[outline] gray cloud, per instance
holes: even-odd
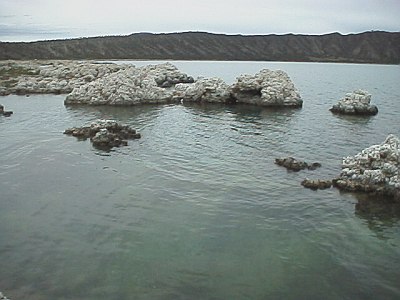
[[[42,34],[49,38],[74,37],[101,35],[127,34],[144,31],[149,32],[199,31],[249,34],[290,33],[321,34],[331,32],[351,33],[372,30],[400,31],[400,0],[341,0],[331,1],[309,0],[235,0],[225,1],[205,0],[201,1],[183,0],[166,1],[162,0],[142,1],[120,0],[67,0],[0,0],[0,6],[0,24],[7,25],[0,33],[0,40],[24,38],[31,35],[31,39],[39,39]]]

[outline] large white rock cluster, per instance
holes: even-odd
[[[247,103],[268,106],[285,106],[298,107],[302,105],[302,101],[298,92],[287,74],[282,71],[263,70],[254,76],[246,75],[240,76],[232,86],[227,85],[221,78],[199,78],[195,80],[186,74],[181,72],[173,65],[169,63],[142,67],[127,66],[123,69],[76,88],[66,97],[65,104],[112,105],[132,105],[148,103],[189,102]]]
[[[342,164],[342,172],[338,178],[334,180],[335,185],[341,189],[345,190],[354,191],[375,192],[388,195],[400,199],[400,139],[391,133],[382,144],[370,146],[354,156],[344,157]]]
[[[245,103],[267,106],[284,106],[301,107],[303,102],[288,74],[281,70],[273,71],[268,69],[264,69],[254,75],[242,75],[238,77],[236,82],[232,85],[231,90],[234,98],[236,98],[238,102]]]
[[[351,93],[347,93],[344,98],[340,99],[337,104],[333,105],[333,107],[329,110],[334,113],[344,114],[363,115],[376,115],[378,112],[378,108],[374,105],[370,104],[371,99],[371,95],[367,91],[361,90],[357,90]]]
[[[10,62],[1,64],[0,69],[7,78],[3,78],[0,91],[0,95],[15,94],[68,94],[75,88],[126,67],[120,65],[108,63],[100,63],[84,61],[22,61],[20,62]]]
[[[163,64],[151,65],[138,68],[128,65],[117,72],[109,74],[89,83],[83,85],[76,88],[66,97],[65,104],[109,105],[126,105],[147,104],[164,103],[172,101],[174,94],[174,90],[173,86],[182,83],[194,82],[193,78],[181,72],[173,65],[169,63]]]
[[[293,83],[285,72],[265,69],[254,75],[241,75],[231,87],[219,78],[200,78],[196,80],[179,70],[170,63],[137,67],[128,64],[122,65],[111,63],[101,63],[90,61],[35,61],[16,61],[0,62],[0,95],[15,94],[28,94],[43,93],[68,94],[64,104],[109,105],[133,105],[149,103],[192,102],[244,103],[267,106],[282,106],[299,107],[303,104],[300,96]]]

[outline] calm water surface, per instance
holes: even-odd
[[[334,190],[311,191],[299,185],[303,178],[331,178],[340,173],[341,156],[352,155],[370,145],[382,142],[389,133],[400,135],[400,66],[289,63],[233,62],[174,62],[180,69],[194,76],[220,76],[230,84],[240,73],[252,74],[265,67],[287,71],[305,100],[303,109],[277,110],[248,106],[194,105],[169,105],[120,108],[104,107],[64,107],[64,96],[45,95],[0,97],[0,103],[15,114],[9,118],[0,118],[0,290],[13,299],[175,299],[400,299],[400,206]],[[89,141],[80,141],[61,133],[67,128],[84,124],[98,118],[113,118],[137,128],[142,135],[140,140],[129,141],[129,145],[107,153],[92,148]],[[327,109],[347,92],[363,87],[373,94],[372,101],[380,108],[377,116],[369,118],[334,116]],[[315,171],[289,172],[273,164],[275,157],[291,155],[309,162],[320,161],[323,167]],[[150,62],[134,62],[141,66]]]

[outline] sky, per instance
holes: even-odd
[[[114,35],[126,35],[139,32],[166,33],[172,32],[201,31],[216,33],[253,35],[254,34],[322,34],[336,32],[344,34],[357,33],[374,30],[400,31],[400,0],[251,0],[224,0],[220,1],[214,0],[52,0],[0,0],[0,41],[29,41]]]

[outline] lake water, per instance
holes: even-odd
[[[400,299],[400,206],[380,199],[371,199],[333,189],[314,191],[303,188],[299,183],[305,178],[334,178],[340,171],[341,158],[383,141],[390,132],[400,136],[400,66],[305,63],[216,62],[174,62],[180,69],[194,76],[218,76],[230,83],[241,73],[253,74],[263,68],[282,69],[290,75],[304,100],[303,109],[279,110],[248,106],[198,105],[166,105],[118,108],[106,107],[64,107],[62,95],[10,96],[0,98],[0,103],[15,114],[8,118],[0,117],[0,290],[12,299],[154,299],[158,300],[195,299]],[[143,137],[108,153],[94,149],[88,141],[80,141],[62,133],[67,128],[81,125],[98,118],[111,118],[133,126]],[[367,89],[373,96],[371,101],[379,107],[379,114],[370,118],[332,115],[328,109],[346,93],[359,88]],[[276,157],[289,155],[310,162],[319,161],[323,167],[314,171],[289,172],[273,163]],[[141,66],[150,62],[134,62]]]

